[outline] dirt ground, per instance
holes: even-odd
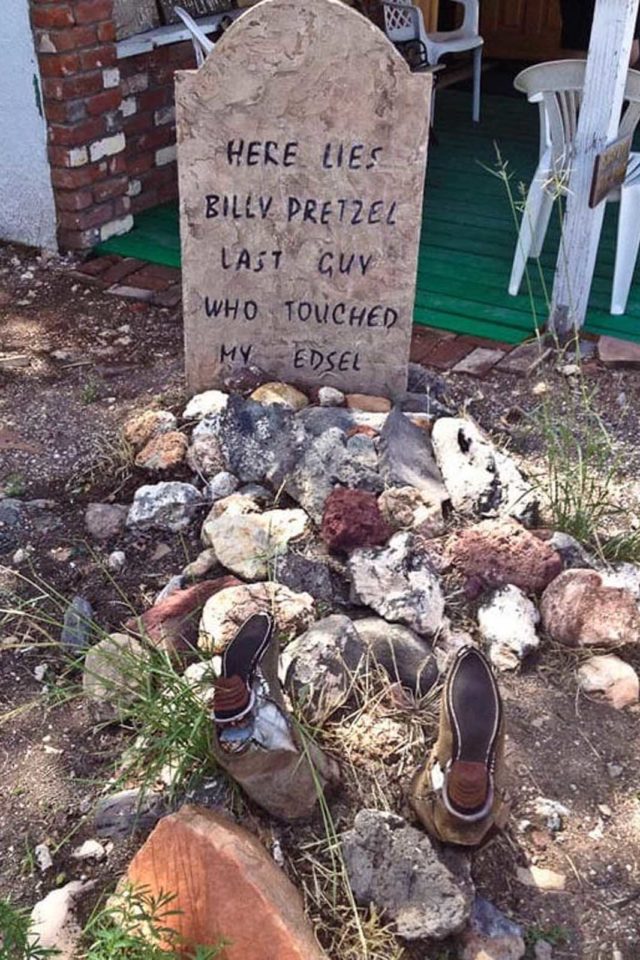
[[[127,552],[127,565],[114,584],[104,569],[104,550],[87,543],[82,514],[88,501],[129,501],[135,488],[148,479],[123,459],[117,429],[130,411],[156,404],[178,411],[183,398],[181,313],[112,297],[74,274],[72,261],[53,259],[44,262],[24,249],[0,247],[0,355],[25,355],[27,365],[0,369],[0,486],[6,495],[29,501],[27,526],[18,543],[4,543],[0,588],[13,587],[33,598],[43,583],[67,600],[79,592],[92,603],[97,619],[106,630],[118,627],[131,608],[140,613],[166,581],[199,551],[196,536],[126,535],[118,545]],[[636,960],[640,954],[640,743],[637,708],[620,712],[577,695],[575,677],[576,657],[545,643],[538,658],[521,674],[500,677],[508,720],[508,757],[514,804],[509,831],[474,856],[473,873],[479,892],[523,925],[531,943],[546,936],[559,960]],[[57,702],[33,673],[46,662],[50,691],[66,667],[58,650],[33,646],[40,638],[32,625],[27,633],[0,614],[0,895],[29,907],[52,887],[84,875],[99,878],[96,894],[112,884],[131,854],[132,843],[116,844],[105,863],[93,865],[72,860],[70,850],[92,834],[91,813],[129,736],[117,728],[96,728],[81,696]],[[493,374],[481,381],[445,375],[452,397],[527,464],[539,457],[539,444],[526,428],[527,414],[540,400],[533,387],[544,376],[560,392],[563,375],[544,369],[529,379]],[[598,391],[598,409],[619,443],[627,465],[620,487],[626,506],[624,522],[634,524],[638,507],[640,373],[605,370],[592,361],[585,370]],[[534,863],[566,876],[564,892],[542,892],[525,886],[516,878],[516,867]],[[570,810],[558,831],[533,811],[537,796],[557,800]],[[53,867],[43,874],[34,863],[34,847],[45,841],[53,852]],[[20,564],[12,561],[18,546],[28,553]],[[285,852],[296,835],[283,830]],[[640,656],[624,656],[639,669]],[[403,812],[400,787],[396,803]]]

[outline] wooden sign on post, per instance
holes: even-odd
[[[178,73],[176,93],[187,380],[191,392],[218,385],[230,370],[254,363],[275,378],[310,384],[329,384],[353,390],[399,395],[406,387],[429,124],[431,75],[413,73],[379,29],[337,0],[265,0],[238,20],[225,34],[200,70]]]
[[[633,135],[629,134],[619,138],[609,145],[595,158],[594,169],[589,205],[594,208],[604,201],[611,191],[621,186],[625,179],[632,145]]]

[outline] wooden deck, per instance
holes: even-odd
[[[545,285],[550,293],[560,233],[558,217],[554,215],[539,265],[530,264],[531,297],[525,279],[519,297],[509,297],[507,287],[516,236],[515,218],[504,182],[495,175],[498,163],[497,148],[508,167],[512,193],[517,204],[521,204],[523,188],[528,184],[536,164],[538,140],[537,109],[516,97],[485,96],[481,124],[473,125],[470,118],[470,94],[445,89],[437,98],[436,129],[437,141],[430,148],[414,320],[419,324],[515,344],[532,336],[537,322],[543,326],[547,315]],[[612,317],[608,312],[614,259],[617,206],[611,203],[606,216],[587,320],[586,331],[640,341],[640,272],[636,272],[626,316]],[[132,232],[101,245],[100,253],[116,253],[175,267],[180,265],[177,204],[168,204],[139,214]]]

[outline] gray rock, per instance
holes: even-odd
[[[331,386],[322,386],[318,392],[318,401],[321,407],[340,407],[344,405],[345,401],[345,396],[343,392]]]
[[[186,530],[199,510],[204,504],[202,496],[192,484],[170,481],[139,487],[134,496],[134,500],[127,517],[127,526],[138,530],[155,529],[177,532]]]
[[[86,655],[82,682],[84,695],[91,701],[95,713],[101,721],[122,720],[126,718],[129,708],[139,698],[145,687],[145,674],[149,656],[142,644],[127,634],[112,634],[90,648]]]
[[[441,418],[436,421],[433,428],[432,439],[436,459],[455,510],[466,515],[486,517],[509,516],[523,522],[532,523],[537,516],[538,503],[532,488],[519,471],[514,462],[491,443],[471,421],[460,418]]]
[[[540,642],[536,629],[540,619],[540,615],[534,603],[516,586],[509,584],[494,592],[491,596],[478,610],[478,620],[481,633],[489,645],[489,657],[493,665],[500,670],[516,669],[526,657],[538,648]]]
[[[76,596],[65,612],[62,632],[60,641],[62,646],[73,652],[78,652],[88,647],[90,637],[94,629],[93,617],[94,613],[92,606],[87,600],[80,596]]]
[[[425,696],[438,678],[438,670],[435,658],[429,646],[413,631],[397,624],[391,624],[378,617],[369,617],[354,621],[353,625],[375,662],[385,670],[393,682],[399,682],[419,696]]]
[[[334,615],[317,622],[306,632],[288,645],[286,654],[289,665],[287,670],[285,684],[303,706],[305,714],[312,723],[321,724],[345,703],[366,651],[365,645],[348,616]]]
[[[597,562],[579,542],[575,538],[568,534],[556,530],[548,542],[549,546],[561,556],[563,563],[565,569],[578,568],[596,568]]]
[[[255,483],[243,484],[236,492],[243,497],[248,497],[261,506],[266,506],[272,502],[274,497],[273,493],[265,486]]]
[[[356,425],[356,419],[353,411],[343,407],[321,407],[309,406],[297,414],[296,419],[297,424],[302,425],[306,434],[315,437],[321,436],[330,429],[337,429],[345,433]]]
[[[162,602],[175,593],[184,589],[188,586],[187,577],[184,572],[180,574],[173,575],[167,583],[157,594],[154,601],[154,605]]]
[[[349,587],[344,574],[337,569],[338,564],[335,559],[322,552],[307,540],[302,547],[297,546],[273,559],[273,574],[276,581],[288,587],[295,592],[308,592],[317,600],[335,604],[347,604],[349,600]]]
[[[245,483],[268,481],[277,487],[281,478],[288,470],[291,464],[293,441],[294,413],[282,404],[265,405],[236,396],[231,396],[225,409],[219,416],[218,440],[225,459],[226,469]]]
[[[193,472],[205,478],[214,476],[225,469],[225,460],[217,437],[212,435],[205,435],[194,439],[186,454],[186,460],[188,465]]]
[[[25,531],[26,519],[26,513],[22,501],[12,498],[2,498],[0,502],[0,553],[14,551],[19,545]]]
[[[229,496],[237,490],[239,483],[238,479],[232,474],[226,471],[221,471],[211,478],[207,486],[206,494],[209,501],[216,501]]]
[[[442,377],[419,364],[411,362],[408,367],[408,376],[407,393],[425,394],[444,404],[448,404],[447,386]]]
[[[117,537],[124,529],[129,508],[125,505],[104,503],[90,503],[85,512],[85,525],[89,534],[96,540],[105,541]]]
[[[451,408],[441,403],[431,395],[427,393],[415,392],[407,392],[400,403],[400,407],[404,413],[421,413],[425,414],[432,420],[442,417],[448,417],[455,416],[455,412]]]
[[[412,486],[416,488],[434,505],[446,502],[449,498],[427,433],[411,422],[396,406],[388,416],[380,435],[380,472],[387,486],[392,487]]]
[[[375,810],[363,810],[356,815],[353,829],[342,836],[342,848],[350,884],[356,899],[362,905],[374,904],[395,926],[397,933],[406,940],[429,939],[441,940],[460,931],[468,920],[471,910],[471,899],[454,875],[439,859],[430,838],[407,824],[400,816]]]
[[[147,832],[155,826],[159,819],[171,811],[165,796],[140,788],[122,791],[99,800],[95,813],[94,824],[98,836],[111,839],[122,839],[138,832]]]
[[[335,487],[339,486],[379,493],[384,485],[377,469],[377,455],[374,446],[367,437],[353,437],[349,442],[341,430],[334,427],[316,437],[306,436],[292,471],[285,481],[285,491],[302,506],[317,524],[321,522],[326,499]],[[315,409],[321,412],[330,412],[319,408]]]
[[[126,564],[126,554],[121,550],[117,550],[108,555],[106,562],[107,568],[111,573],[121,573]]]
[[[212,570],[220,566],[215,552],[211,547],[200,552],[197,557],[183,568],[181,577],[186,580],[197,579],[203,577]]]
[[[503,914],[492,904],[478,896],[474,902],[468,929],[463,932],[459,939],[460,951],[458,955],[461,960],[476,960],[480,957],[494,957],[503,960],[519,960],[526,954],[522,928]]]
[[[348,562],[348,567],[353,583],[353,593],[356,600],[372,608],[386,620],[405,624],[420,634],[434,635],[443,623],[445,604],[438,577],[434,570],[423,540],[410,533],[399,533],[394,535],[386,546],[379,548],[366,548],[353,551]]]

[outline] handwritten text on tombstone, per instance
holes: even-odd
[[[354,390],[399,394],[406,386],[429,118],[430,76],[412,73],[382,33],[368,21],[336,0],[266,0],[245,14],[225,35],[199,72],[177,75],[178,128],[187,378],[192,391],[218,384],[229,370],[252,363],[277,378],[303,383],[328,383]]]

